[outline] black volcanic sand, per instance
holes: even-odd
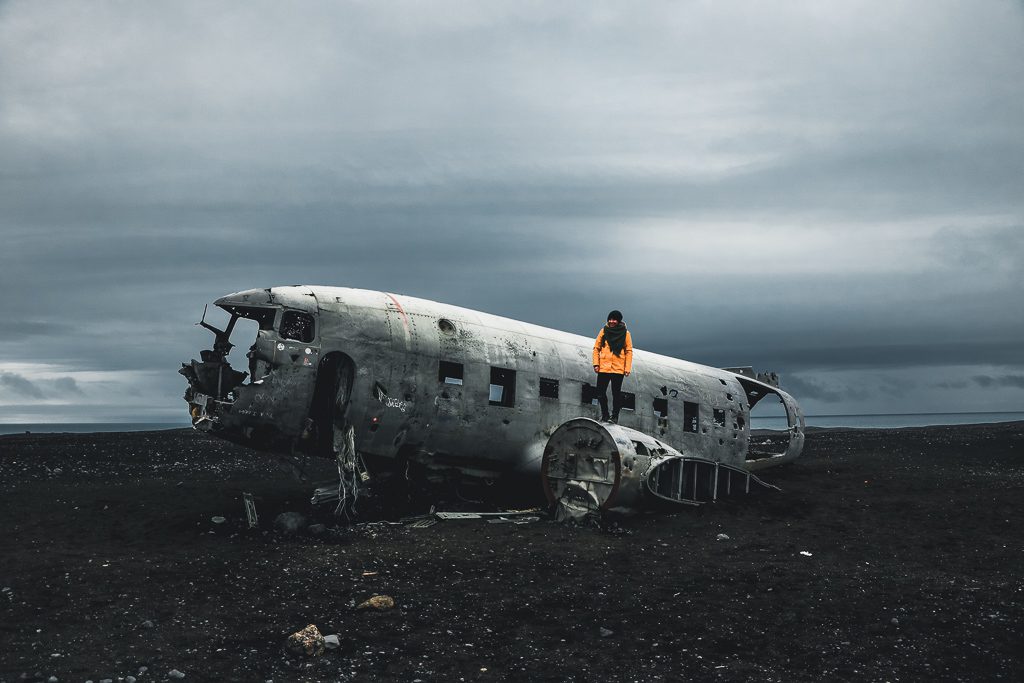
[[[185,681],[454,680],[671,680],[796,681],[1019,680],[1024,668],[1024,504],[1024,423],[892,430],[826,430],[810,432],[802,459],[762,474],[784,490],[668,515],[641,515],[624,520],[618,533],[541,521],[520,526],[473,521],[441,522],[428,529],[365,523],[323,538],[283,537],[270,530],[275,515],[284,510],[308,511],[310,490],[268,459],[191,431],[0,436],[0,679],[119,680],[166,680],[172,668],[185,673]],[[340,637],[341,647],[315,659],[300,661],[284,653],[285,636],[309,623]],[[241,491],[257,494],[262,530],[245,531]],[[388,611],[357,610],[354,605],[377,593],[393,596],[398,606]],[[226,525],[211,524],[214,515],[227,516]]]

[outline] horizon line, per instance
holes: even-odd
[[[807,414],[805,418],[864,417],[913,417],[943,415],[975,415],[998,414],[1024,414],[1024,410],[1010,410],[1008,411],[964,411],[942,412],[912,413],[874,413],[852,414]],[[50,425],[103,424],[110,425],[127,424],[171,425],[178,426],[191,426],[189,422],[179,421],[149,421],[145,420],[129,421],[65,421],[43,422],[8,422],[0,421],[0,425]],[[750,419],[771,419],[786,418],[786,415],[751,415]]]

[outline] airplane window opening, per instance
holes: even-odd
[[[790,439],[788,431],[790,425],[787,410],[778,395],[768,392],[762,392],[764,397],[757,401],[754,397],[756,390],[748,389],[752,406],[749,412],[749,425],[751,436],[747,459],[754,460],[781,455],[786,452]]]
[[[463,383],[463,365],[460,363],[451,362],[443,360],[439,362],[439,368],[438,381],[441,383],[461,386]]]
[[[643,443],[636,441],[632,441],[635,450],[638,455],[650,455],[646,447]]]
[[[581,402],[585,405],[599,405],[597,390],[595,386],[585,382],[582,386],[582,393]]]
[[[494,367],[491,367],[491,376],[489,390],[489,405],[505,407],[513,407],[515,394],[515,380],[516,374],[514,370]]]
[[[623,410],[636,411],[636,395],[633,393],[621,391],[622,401],[622,406],[621,406]]]
[[[447,319],[441,318],[438,322],[438,326],[441,332],[447,335],[455,335],[456,329],[454,323]]]
[[[683,431],[686,432],[697,433],[699,430],[699,404],[695,402],[684,401],[684,408]]]
[[[731,393],[727,393],[727,400],[732,401],[735,399]]]
[[[726,423],[725,414],[724,409],[713,409],[713,420],[716,426],[720,427],[724,427]]]
[[[374,389],[374,397],[381,401],[383,401],[388,395],[387,389],[379,382],[375,382]]]
[[[668,416],[668,403],[666,398],[656,398],[653,402],[653,406],[655,413],[658,417],[663,418]]]
[[[226,309],[233,314],[246,319],[255,321],[258,325],[258,330],[272,330],[277,311],[279,309],[269,308],[233,306]]]
[[[541,398],[545,398],[558,399],[559,395],[559,383],[558,379],[554,379],[541,377],[540,379],[539,394]]]
[[[727,384],[727,382],[723,379],[719,378],[720,383],[724,386],[728,385]]]
[[[314,319],[310,314],[298,311],[287,311],[283,314],[279,332],[282,338],[287,339],[295,340],[306,343],[312,342],[314,338]]]

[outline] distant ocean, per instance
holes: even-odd
[[[806,425],[811,427],[889,428],[1024,421],[1024,412],[994,412],[990,413],[945,413],[877,415],[840,415],[806,416]],[[188,428],[190,423],[0,423],[0,435],[31,433],[84,433],[146,431]],[[787,429],[786,417],[755,417],[751,418],[751,428],[756,429]]]
[[[916,427],[939,425],[974,424],[1019,421],[1024,421],[1024,412],[976,412],[970,413],[887,414],[881,415],[822,415],[806,416],[805,420],[807,427],[887,428]],[[751,429],[772,429],[779,430],[787,428],[786,417],[761,417],[753,416],[751,420]]]
[[[144,431],[188,428],[192,426],[190,422],[182,423],[11,423],[5,424],[0,422],[0,435],[11,434],[22,434],[26,432],[39,433],[83,433]]]

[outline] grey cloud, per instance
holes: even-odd
[[[35,337],[66,334],[70,329],[67,325],[52,322],[28,320],[19,320],[7,319],[0,326],[0,342],[10,342],[21,341]]]
[[[73,377],[61,377],[52,381],[52,385],[57,395],[68,395],[83,396],[84,392]]]
[[[988,375],[979,375],[973,377],[973,381],[978,385],[984,388],[998,387],[1003,388],[1015,388],[1024,389],[1024,375],[1004,375],[996,377]]]
[[[801,399],[810,399],[832,404],[836,404],[849,399],[849,393],[839,388],[829,387],[815,380],[794,375],[782,378],[783,389]]]
[[[21,397],[39,399],[45,398],[43,391],[32,382],[20,374],[11,372],[0,372],[0,385],[10,391],[13,395]]]

